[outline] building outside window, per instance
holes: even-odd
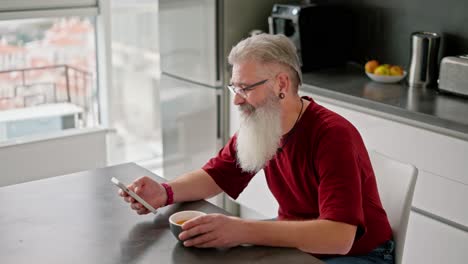
[[[24,114],[50,109],[66,114],[70,111],[76,112],[76,123],[72,126],[77,127],[95,126],[98,122],[97,116],[96,53],[94,18],[67,17],[65,18],[17,20],[0,22],[0,108],[0,116]],[[38,124],[31,120],[31,126],[20,126],[26,122],[24,119],[17,122],[9,122],[4,139],[34,133],[38,128],[31,127]],[[65,129],[72,124],[63,124]],[[53,131],[54,121],[49,128]],[[60,118],[57,112],[52,114],[57,114],[56,118]],[[23,131],[28,127],[31,131]]]
[[[0,142],[27,136],[45,135],[71,128],[85,128],[98,126],[100,122],[98,71],[97,34],[103,34],[97,31],[98,1],[70,0],[59,4],[54,1],[3,1],[0,10]]]

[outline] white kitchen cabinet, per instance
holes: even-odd
[[[438,264],[443,263],[458,264],[467,263],[468,257],[468,233],[437,221],[415,212],[411,212],[408,227],[403,259],[402,263],[415,264]]]
[[[419,169],[418,176],[412,206],[423,210],[460,224],[468,226],[468,210],[466,204],[468,201],[468,185],[449,180],[441,176]]]

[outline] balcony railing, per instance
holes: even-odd
[[[53,66],[35,67],[0,71],[0,111],[9,109],[18,108],[30,107],[41,104],[50,104],[68,102],[79,106],[83,108],[84,118],[93,117],[92,102],[94,96],[93,91],[93,78],[92,74],[84,70],[68,65],[51,65]],[[86,123],[86,120],[82,120]]]

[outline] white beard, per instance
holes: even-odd
[[[256,108],[247,104],[239,106],[240,116],[241,122],[239,130],[237,134],[237,161],[243,171],[248,172],[255,173],[262,169],[275,155],[280,145],[282,135],[280,106],[278,97],[271,94],[262,105]]]

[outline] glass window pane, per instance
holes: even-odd
[[[31,19],[7,21],[0,21],[0,141],[17,137],[50,132],[70,128],[95,126],[98,122],[97,105],[95,19],[91,17],[65,17],[63,18]]]
[[[158,34],[158,9],[157,0],[141,0],[137,1],[121,0],[112,0],[111,4],[112,54],[112,67],[113,87],[108,91],[109,97],[109,106],[110,126],[117,131],[110,143],[109,162],[112,164],[133,161],[144,161],[147,168],[152,169],[161,165],[162,151],[161,134],[159,111],[159,82],[160,76]]]

